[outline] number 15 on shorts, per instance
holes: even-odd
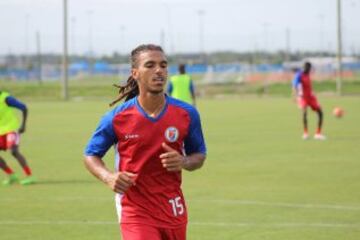
[[[184,206],[181,201],[181,198],[182,197],[178,196],[174,198],[169,200],[170,205],[171,204],[174,216],[178,216],[183,214],[184,212]]]

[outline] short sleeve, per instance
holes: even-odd
[[[103,157],[112,145],[114,145],[117,141],[115,133],[114,134],[112,119],[113,121],[113,113],[109,112],[102,118],[98,126],[92,136],[86,147],[84,154],[87,156],[94,156]]]
[[[206,154],[206,147],[203,135],[200,118],[198,111],[194,108],[192,108],[188,111],[191,119],[190,123],[188,135],[185,139],[184,143],[185,147],[185,151],[187,155],[194,153],[201,153]]]
[[[18,109],[22,111],[25,111],[27,108],[25,104],[15,98],[11,96],[7,96],[9,97],[6,97],[5,101],[6,103],[9,107],[13,107]]]
[[[194,88],[193,81],[190,81],[190,91],[193,96],[195,92],[194,93]]]
[[[294,78],[292,84],[293,82],[293,87],[295,88],[299,87],[298,86],[301,82],[301,74],[302,74],[300,70],[299,72],[297,72]]]
[[[173,90],[173,86],[171,81],[169,81],[168,84],[167,89],[167,93],[171,96]]]

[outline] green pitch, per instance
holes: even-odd
[[[240,239],[253,240],[267,239],[276,240],[337,240],[341,239],[354,240],[360,239],[360,98],[351,97],[337,98],[319,97],[325,112],[324,134],[329,138],[325,141],[301,140],[301,115],[289,98],[258,98],[245,97],[236,99],[200,100],[199,105],[208,148],[208,156],[205,166],[199,171],[184,174],[184,188],[189,211],[188,240],[236,240]],[[30,162],[39,184],[27,187],[16,185],[9,187],[0,187],[0,239],[13,240],[58,240],[69,239],[99,240],[120,239],[112,192],[88,173],[82,164],[82,151],[91,133],[111,100],[86,102],[28,102],[30,110],[28,129],[22,140],[22,150]],[[336,120],[331,114],[331,110],[336,104],[345,108],[345,118]],[[8,153],[0,152],[2,156],[21,174],[19,167]],[[310,130],[315,130],[316,114],[309,113]],[[113,150],[105,157],[109,167],[113,166]]]

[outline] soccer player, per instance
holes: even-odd
[[[171,77],[169,82],[168,85],[167,91],[169,95],[173,97],[181,100],[195,106],[195,96],[193,83],[191,79],[190,75],[186,74],[185,65],[181,63],[178,67],[179,73],[178,75],[175,75]]]
[[[297,97],[297,101],[299,106],[302,110],[303,118],[303,128],[304,130],[302,138],[305,140],[309,138],[308,127],[307,112],[307,108],[311,106],[311,109],[317,113],[318,117],[318,123],[316,132],[313,139],[320,140],[325,140],[326,138],[322,133],[323,116],[323,112],[312,90],[312,86],[310,76],[311,69],[312,67],[310,62],[305,62],[303,71],[299,71],[297,72],[293,81],[293,96]]]
[[[19,149],[20,135],[25,132],[27,116],[28,111],[26,105],[15,98],[8,93],[0,90],[0,150],[7,151],[5,150],[10,150],[12,155],[19,163],[22,167],[26,177],[19,182],[23,185],[27,185],[35,183],[35,180],[32,176],[31,170],[24,156],[20,153]],[[1,183],[4,185],[10,185],[14,183],[19,181],[18,177],[10,167],[6,163],[4,159],[0,155],[0,167],[9,177]],[[22,121],[21,126],[12,108],[19,109],[22,113]]]
[[[167,96],[164,92],[168,74],[166,57],[161,47],[151,44],[137,46],[131,53],[131,74],[125,86],[119,86],[119,97],[109,105],[113,105],[124,98],[129,99],[112,110],[103,117],[85,149],[85,165],[89,171],[116,193],[115,198],[117,211],[123,240],[186,240],[187,210],[181,187],[182,178],[181,173],[182,169],[190,171],[201,168],[206,156],[206,148],[203,136],[199,114],[195,108],[191,105]],[[115,171],[108,170],[102,158],[112,145],[115,150]]]

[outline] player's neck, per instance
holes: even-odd
[[[154,117],[158,116],[162,111],[165,105],[166,101],[165,94],[161,93],[163,94],[156,94],[158,95],[150,94],[140,94],[138,98],[138,101],[143,110],[149,115],[149,116]]]

